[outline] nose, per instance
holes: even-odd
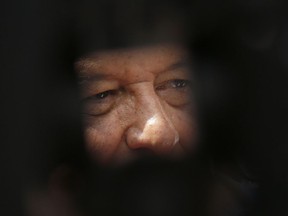
[[[134,121],[128,129],[126,133],[126,140],[127,144],[130,149],[147,149],[151,150],[156,153],[161,154],[166,154],[170,152],[179,140],[179,136],[170,118],[164,110],[158,97],[153,91],[152,93],[148,94],[141,94],[137,100],[136,104],[135,116]]]

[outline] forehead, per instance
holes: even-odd
[[[183,48],[179,46],[175,45],[158,45],[154,46],[141,47],[128,49],[111,50],[96,52],[76,62],[76,69],[81,77],[101,76],[108,77],[118,77],[127,78],[132,76],[136,74],[147,74],[154,75],[160,73],[164,71],[171,66],[181,61],[188,56]]]

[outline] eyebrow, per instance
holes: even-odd
[[[110,79],[108,78],[113,76],[112,75],[108,75],[99,71],[98,72],[92,75],[79,75],[79,79],[78,84],[81,85],[87,83],[85,82],[89,82],[105,80]],[[172,64],[160,72],[160,73],[164,73],[168,71],[172,71],[180,68],[184,68],[189,66],[189,63],[187,59],[182,59],[177,62],[173,64]]]
[[[174,69],[189,67],[189,63],[187,59],[182,59],[177,62],[169,66],[165,69],[161,72],[171,71],[176,70]]]
[[[110,76],[106,75],[99,73],[100,74],[95,74],[90,76],[88,75],[82,75],[82,76],[80,75],[78,79],[78,81],[79,79],[78,84],[81,85],[87,82],[100,81],[106,79],[108,79],[106,78]]]

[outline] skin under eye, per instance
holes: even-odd
[[[179,79],[173,79],[175,80],[170,80],[163,83],[156,87],[156,91],[157,91],[159,96],[163,99],[169,104],[173,106],[182,106],[190,103],[191,101],[191,83],[189,80]]]
[[[115,103],[118,92],[117,90],[109,90],[91,96],[84,99],[83,102],[83,114],[87,114],[92,116],[96,116],[104,114],[110,111]]]

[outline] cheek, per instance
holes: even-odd
[[[109,116],[97,117],[98,118],[93,117],[89,120],[89,124],[85,127],[85,133],[86,147],[88,152],[92,157],[94,159],[101,162],[104,162],[110,159],[114,154],[121,143],[123,131],[120,125],[116,114],[114,116],[112,112]]]
[[[108,163],[118,154],[125,143],[125,131],[129,123],[127,119],[132,116],[128,113],[130,109],[124,102],[124,105],[121,104],[111,112],[106,114],[102,116],[94,117],[88,117],[85,122],[85,133],[86,147],[88,152],[92,157],[93,159],[102,163]]]
[[[180,140],[180,144],[184,149],[189,150],[193,150],[195,146],[197,135],[196,129],[197,127],[193,113],[189,109],[185,108],[187,109],[175,110],[174,109],[172,117],[173,116],[172,120],[176,130],[178,131]]]

